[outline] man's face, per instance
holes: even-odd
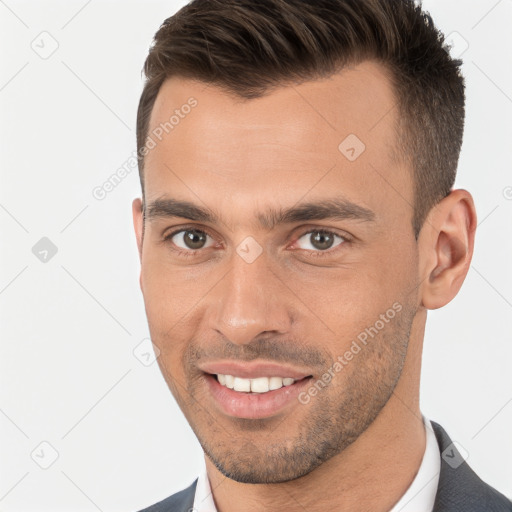
[[[411,171],[390,157],[396,141],[396,102],[388,79],[377,63],[365,62],[325,80],[283,87],[261,98],[246,101],[203,83],[177,78],[168,79],[161,88],[152,113],[149,134],[175,115],[172,126],[145,158],[145,195],[146,217],[143,241],[141,282],[152,341],[160,351],[158,360],[163,376],[205,451],[219,470],[236,481],[257,483],[281,482],[305,475],[356,440],[384,408],[401,375],[418,300],[417,248],[411,226],[413,194]],[[175,206],[183,200],[211,214],[201,218]],[[142,222],[135,203],[135,225]],[[293,208],[296,214],[278,215]]]

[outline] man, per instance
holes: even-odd
[[[464,84],[459,61],[451,59],[430,17],[409,0],[194,0],[162,24],[145,64],[146,82],[139,105],[137,131],[142,197],[133,202],[134,224],[142,268],[140,279],[150,331],[162,374],[205,452],[206,471],[188,488],[145,511],[275,511],[279,510],[410,511],[512,511],[512,502],[476,477],[442,427],[423,416],[419,407],[421,354],[427,310],[443,307],[457,295],[471,262],[476,224],[474,201],[466,190],[452,190],[464,126]]]

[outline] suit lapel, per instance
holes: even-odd
[[[439,446],[441,457],[441,465],[438,488],[436,495],[433,512],[455,512],[512,511],[512,503],[504,496],[484,482],[479,478],[465,461],[460,453],[453,444],[445,430],[438,424],[431,421]]]

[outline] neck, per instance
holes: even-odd
[[[422,417],[419,407],[419,383],[423,332],[421,319],[416,317],[411,334],[409,348],[402,374],[392,395],[377,417],[364,433],[346,449],[303,477],[287,482],[276,484],[243,484],[227,478],[205,457],[207,473],[213,496],[218,512],[279,512],[285,509],[291,512],[338,510],[349,512],[388,512],[400,499],[414,480],[425,452],[426,436]]]

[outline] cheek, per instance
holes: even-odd
[[[366,251],[364,259],[353,277],[356,283],[357,294],[369,307],[379,307],[386,306],[404,298],[416,284],[417,268],[417,254],[413,238],[405,235],[397,235],[393,233],[380,243],[371,247]]]
[[[143,266],[142,274],[143,292],[146,314],[152,342],[159,349],[160,353],[158,360],[164,376],[166,371],[174,374],[177,367],[181,367],[181,358],[186,348],[186,340],[190,338],[191,322],[187,321],[197,300],[193,293],[184,293],[184,289],[176,280],[170,272],[164,271],[156,265],[152,266],[147,261]]]
[[[149,254],[149,250],[146,258],[144,254],[142,269],[142,286],[146,310],[149,322],[155,325],[168,328],[186,318],[187,314],[192,314],[195,307],[208,290],[208,283],[194,275],[194,271],[183,267],[172,266],[168,264],[165,257]]]
[[[414,286],[414,265],[404,263],[405,257],[389,247],[383,252],[382,247],[378,250],[366,252],[364,256],[349,266],[330,269],[320,269],[301,274],[297,273],[290,282],[290,288],[306,307],[301,307],[305,329],[300,328],[304,335],[308,334],[308,339],[324,344],[334,358],[343,353],[357,336],[378,321],[395,304],[395,308],[404,307],[411,299],[409,295]]]

